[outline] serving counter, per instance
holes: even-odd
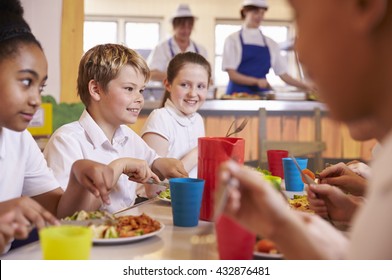
[[[359,159],[368,160],[371,158],[371,150],[375,143],[374,140],[363,142],[357,142],[351,138],[345,126],[330,119],[326,105],[320,102],[312,101],[246,100],[207,100],[198,112],[204,117],[207,136],[222,136],[226,135],[227,130],[234,119],[248,117],[249,121],[245,129],[236,136],[245,138],[245,161],[261,161],[265,159],[265,155],[259,152],[260,141],[265,140],[277,142],[313,142],[317,141],[317,130],[319,128],[320,140],[326,144],[321,154],[323,158]],[[140,116],[136,124],[131,126],[135,131],[139,132],[150,112],[154,109],[160,107],[161,101],[146,101]],[[317,128],[317,122],[315,113],[318,108],[320,117],[320,127]],[[265,139],[261,139],[260,134],[263,127],[262,122],[265,122]],[[260,108],[265,108],[265,114],[260,114]],[[315,155],[311,154],[308,156],[312,157]]]

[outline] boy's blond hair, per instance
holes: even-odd
[[[85,53],[80,62],[79,67],[77,83],[77,92],[81,100],[87,108],[91,101],[88,85],[91,80],[95,80],[102,88],[105,92],[110,81],[116,78],[119,72],[125,65],[129,65],[133,67],[141,74],[145,77],[145,82],[148,82],[150,75],[150,71],[144,58],[135,51],[122,45],[114,44],[105,44],[101,45],[98,45],[92,48]]]

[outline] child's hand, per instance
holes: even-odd
[[[72,165],[70,177],[68,185],[73,185],[83,187],[90,191],[96,198],[100,197],[102,201],[106,204],[110,205],[109,193],[113,187],[113,178],[114,176],[112,168],[106,165],[96,162],[89,160],[78,160]]]
[[[346,222],[350,222],[357,208],[357,204],[352,201],[351,196],[346,194],[340,189],[336,187],[324,184],[320,184],[316,185],[311,185],[306,188],[310,209],[320,216],[324,218],[330,217],[333,221]]]
[[[27,229],[28,226],[30,230],[34,225],[39,229],[44,227],[48,224],[54,225],[58,225],[59,223],[55,216],[53,215],[39,204],[38,202],[28,197],[21,197],[5,201],[0,203],[0,216],[4,215],[10,212],[14,212],[14,214],[10,214],[14,218],[13,223],[14,221],[15,238],[26,238],[28,234]]]
[[[0,254],[2,253],[7,245],[14,237],[16,233],[18,225],[15,221],[16,211],[10,211],[4,214],[0,215]],[[26,238],[27,236],[27,226],[24,227],[25,236],[22,237]]]
[[[114,177],[115,183],[120,175],[124,174],[128,176],[130,180],[140,183],[144,183],[151,178],[155,181],[159,182],[160,180],[158,176],[154,173],[153,173],[148,164],[145,160],[143,160],[132,158],[121,158],[111,162],[109,165],[114,171]]]
[[[170,178],[176,178],[189,177],[188,173],[187,172],[184,167],[183,163],[179,160],[174,158],[159,158],[154,161],[152,165],[152,169],[161,179]]]
[[[362,196],[365,192],[367,184],[367,180],[353,172],[345,163],[339,163],[334,165],[330,166],[325,169],[319,174],[320,182],[322,184],[327,184],[335,186],[341,189],[345,192],[347,192],[355,195]]]

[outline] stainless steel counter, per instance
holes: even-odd
[[[258,115],[259,108],[265,108],[268,113],[280,113],[284,112],[288,114],[292,113],[297,115],[306,114],[312,114],[315,108],[320,108],[322,113],[326,113],[328,110],[324,103],[313,101],[290,101],[268,100],[206,100],[205,102],[199,111],[202,115],[220,115],[235,114]],[[149,114],[154,109],[160,106],[161,101],[146,101],[141,114]]]

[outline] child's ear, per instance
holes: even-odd
[[[171,85],[167,79],[164,79],[163,83],[165,88],[168,92],[171,92]]]
[[[88,87],[90,95],[93,100],[99,101],[101,97],[100,95],[101,93],[101,89],[98,83],[94,80],[90,80],[88,84]]]

